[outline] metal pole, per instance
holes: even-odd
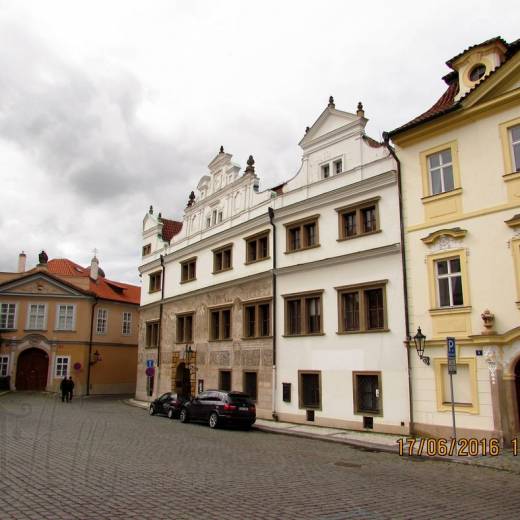
[[[450,380],[451,400],[452,421],[453,427],[453,438],[456,442],[456,432],[455,411],[454,397],[453,380],[453,375],[454,374],[450,373]]]

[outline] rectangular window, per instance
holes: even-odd
[[[282,394],[283,402],[291,402],[291,383],[282,383]]]
[[[226,391],[231,391],[232,388],[231,383],[231,370],[221,370],[219,373],[219,390]]]
[[[177,315],[177,343],[191,343],[193,340],[193,321],[194,313],[183,315]]]
[[[376,232],[380,230],[379,222],[378,205],[377,200],[371,200],[355,205],[337,209],[339,216],[339,239],[342,240]]]
[[[339,322],[339,333],[381,331],[387,329],[386,318],[386,306],[385,281],[363,285],[358,285],[335,288],[338,292]]]
[[[267,259],[269,256],[269,241],[268,232],[255,236],[246,238],[246,263],[251,263]]]
[[[291,295],[285,296],[285,336],[293,336],[317,334],[322,334],[322,304],[321,300],[322,296],[321,293],[310,293],[298,295]]]
[[[0,329],[15,329],[16,304],[12,303],[0,303]]]
[[[516,125],[518,126],[510,127],[509,131],[511,142],[512,154],[514,171],[516,172],[520,171],[520,125]]]
[[[143,257],[148,255],[151,254],[151,244],[147,244],[142,247],[142,255]]]
[[[46,304],[30,304],[29,307],[27,329],[31,329],[42,330],[46,327],[45,321],[46,315]]]
[[[160,290],[161,290],[161,271],[156,271],[158,272],[152,273],[149,276],[149,293],[156,292]]]
[[[8,376],[9,360],[9,356],[3,355],[1,356],[0,357],[0,377],[4,377]]]
[[[232,268],[232,245],[228,245],[213,251],[214,259],[213,272],[217,273],[228,270]]]
[[[69,364],[70,358],[68,357],[62,356],[58,356],[56,357],[55,368],[55,377],[58,378],[68,377],[69,375]]]
[[[73,331],[74,327],[75,310],[74,305],[57,305],[57,311],[56,330],[66,330]]]
[[[437,286],[437,299],[439,307],[451,307],[465,304],[464,303],[462,284],[462,279],[460,257],[456,257],[449,259],[439,260],[435,262]]]
[[[382,414],[381,403],[381,374],[378,372],[354,372],[353,375],[354,393],[354,412],[360,414]]]
[[[250,396],[252,400],[257,401],[257,372],[244,372],[244,392]]]
[[[336,175],[342,172],[343,170],[342,159],[337,159],[339,160],[334,161],[333,165],[334,167],[334,174],[336,174]]]
[[[225,308],[223,309],[218,309],[210,311],[210,340],[231,340],[231,308]]]
[[[182,283],[194,280],[196,279],[196,258],[192,258],[185,261],[181,262],[181,281]]]
[[[321,372],[299,372],[299,407],[304,408],[321,409]]]
[[[96,333],[99,334],[106,334],[107,330],[107,324],[108,312],[106,309],[102,309],[100,308],[97,312],[97,316]]]
[[[330,168],[329,164],[324,164],[326,165],[322,165],[321,168],[322,178],[328,178],[330,175]]]
[[[151,322],[146,324],[146,347],[157,347],[159,339],[159,322]]]
[[[257,302],[244,305],[244,321],[243,325],[244,337],[249,338],[255,338],[266,337],[270,335],[270,302]]]
[[[313,216],[301,221],[290,223],[285,225],[287,230],[286,243],[286,252],[291,252],[319,246],[318,219],[319,216]]]
[[[131,312],[123,312],[122,319],[122,334],[125,335],[131,335],[132,314]]]
[[[218,214],[218,221],[219,223],[223,221],[223,213],[221,210]]]
[[[430,183],[431,195],[437,194],[453,190],[454,188],[453,164],[452,159],[451,149],[449,148],[427,156],[427,161]]]

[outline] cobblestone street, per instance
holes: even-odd
[[[150,417],[146,410],[128,406],[121,399],[107,398],[78,399],[67,405],[53,395],[20,393],[0,396],[0,518],[62,519],[157,518],[295,519],[392,518],[518,518],[518,495],[520,476],[510,472],[480,467],[372,452],[320,441],[252,431],[212,430],[203,425],[184,424],[161,417]]]

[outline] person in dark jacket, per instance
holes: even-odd
[[[64,377],[60,384],[60,388],[61,392],[62,402],[65,402],[65,399],[68,403],[69,397],[69,383],[66,376],[64,376]]]
[[[73,390],[75,385],[73,381],[71,376],[70,375],[68,382],[68,401],[71,401],[73,396]]]

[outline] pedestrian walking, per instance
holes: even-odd
[[[62,402],[65,402],[65,399],[68,403],[69,397],[69,383],[66,376],[64,376],[64,377],[60,384],[60,388],[61,392]]]
[[[70,375],[68,382],[68,400],[71,401],[73,396],[73,390],[75,385],[73,381],[71,376]]]

